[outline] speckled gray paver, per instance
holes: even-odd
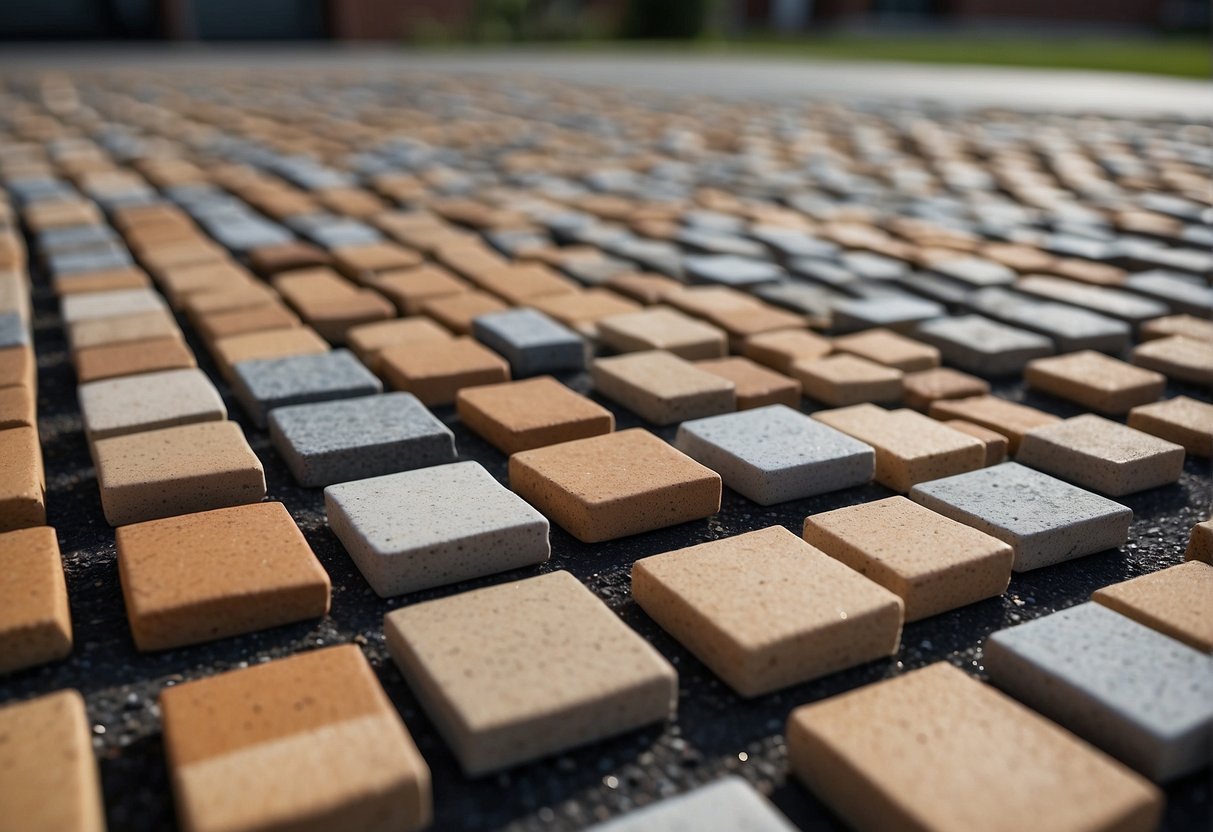
[[[970,297],[970,304],[975,311],[1001,321],[1051,338],[1061,353],[1089,349],[1115,354],[1127,348],[1131,341],[1131,328],[1127,323],[1104,315],[1064,304],[1035,299],[1001,288],[988,288],[975,293]]]
[[[683,258],[683,267],[686,274],[693,282],[724,285],[742,288],[781,281],[785,276],[783,269],[771,262],[753,258],[730,255],[698,255]]]
[[[590,832],[795,832],[796,828],[765,798],[744,780],[736,776],[729,776],[686,793],[633,811],[622,817],[591,827]]]
[[[267,415],[270,410],[283,406],[364,396],[382,392],[382,383],[348,350],[341,349],[322,354],[290,356],[285,358],[252,360],[237,363],[233,369],[233,388],[241,404],[257,426],[264,429],[267,425]]]
[[[1213,658],[1097,603],[1087,603],[993,634],[985,644],[985,666],[994,684],[1157,781],[1168,781],[1206,766],[1211,760],[1213,725]]]
[[[453,433],[410,393],[396,392],[387,394],[278,408],[269,412],[269,428],[271,439],[297,481],[303,486],[314,487],[384,475],[454,461],[455,451]]]
[[[1198,278],[1165,270],[1152,270],[1131,275],[1126,279],[1125,288],[1166,303],[1178,312],[1209,318],[1213,313],[1213,289]]]
[[[916,328],[916,336],[938,348],[945,364],[982,376],[995,377],[1013,375],[1021,372],[1029,360],[1054,354],[1053,341],[1044,336],[1000,323],[979,315],[940,318],[923,323]]]
[[[875,453],[872,448],[785,405],[772,405],[751,410],[687,421],[680,426],[674,443],[677,448],[702,464],[718,472],[726,485],[760,505],[769,505],[865,484],[874,476]]]
[[[835,305],[833,325],[840,332],[850,332],[881,326],[904,331],[916,324],[947,314],[944,306],[929,300],[907,296],[888,296],[868,297],[843,301]]]
[[[329,525],[376,593],[382,598],[545,562],[550,554],[548,519],[494,479],[479,463],[468,461],[449,464],[329,486],[323,493]]]
[[[1094,414],[1082,415],[1032,429],[1021,440],[1016,456],[1018,462],[1111,496],[1121,496],[1176,482],[1182,474],[1185,452],[1182,446]]]
[[[479,316],[473,322],[473,333],[476,339],[507,359],[516,378],[545,373],[584,369],[586,361],[586,344],[578,334],[538,311],[530,309],[511,309]]]
[[[1132,511],[1127,507],[1046,474],[1013,462],[919,484],[910,491],[909,498],[943,515],[972,526],[1010,544],[1015,551],[1014,571],[1021,572],[1047,566],[1120,546],[1127,540]]]

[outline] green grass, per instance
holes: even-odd
[[[984,36],[968,34],[912,34],[897,36],[841,34],[789,39],[766,36],[751,36],[730,40],[707,38],[686,42],[576,41],[550,44],[577,48],[634,49],[790,57],[987,65],[1117,71],[1209,79],[1212,73],[1209,40],[1194,36],[1122,37],[1101,36],[1071,37]]]

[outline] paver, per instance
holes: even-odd
[[[634,312],[629,312],[600,319],[597,323],[598,338],[605,345],[616,351],[625,353],[661,349],[688,360],[693,360],[723,357],[727,354],[727,336],[720,328],[694,318],[678,310],[658,306]]]
[[[0,586],[0,675],[67,657],[72,651],[73,636],[64,571],[55,530],[44,525],[0,533],[0,561],[6,579]]]
[[[461,294],[471,290],[470,285],[443,268],[433,265],[422,266],[379,274],[370,285],[391,300],[403,315],[419,315],[426,302],[433,299]]]
[[[1014,571],[1021,572],[1051,565],[1120,546],[1126,541],[1133,512],[1129,508],[1048,475],[1014,462],[1006,463],[917,485],[910,491],[909,498],[945,516],[971,526],[1010,544],[1015,551]]]
[[[855,355],[908,373],[927,370],[940,366],[940,353],[936,348],[886,329],[879,328],[848,335],[839,336],[833,340],[834,351]]]
[[[975,293],[968,298],[968,305],[975,311],[1008,325],[1039,334],[1051,339],[1060,353],[1086,349],[1118,354],[1130,345],[1132,332],[1130,324],[1089,310],[1033,298],[1003,288],[988,288]]]
[[[878,327],[882,327],[905,332],[914,331],[916,326],[924,322],[946,315],[946,307],[933,301],[906,295],[897,295],[841,301],[834,307],[833,326],[839,332],[853,332]]]
[[[372,395],[382,391],[382,383],[346,349],[340,349],[318,354],[243,361],[233,367],[233,386],[236,396],[254,424],[261,428],[266,428],[269,412],[277,407]]]
[[[982,395],[953,400],[940,400],[930,404],[929,415],[933,418],[943,420],[962,419],[997,432],[1008,438],[1010,452],[1016,453],[1024,436],[1032,429],[1057,423],[1061,418],[1029,406],[990,395]]]
[[[663,275],[630,271],[610,277],[603,285],[607,288],[634,299],[643,304],[650,305],[662,302],[666,295],[683,287],[682,283]]]
[[[106,826],[98,766],[93,754],[91,726],[81,694],[74,689],[66,689],[0,707],[0,782],[0,804],[6,808],[0,827],[5,832],[104,832]]]
[[[631,410],[649,422],[659,425],[672,424],[683,420],[730,412],[736,409],[735,386],[731,381],[696,368],[694,364],[676,355],[659,349],[594,360],[591,367],[591,377],[597,392]]]
[[[1183,563],[1096,590],[1091,597],[1093,601],[1205,653],[1213,653],[1213,571],[1213,565],[1196,560],[1188,560]]]
[[[560,571],[399,608],[386,616],[384,625],[391,656],[468,775],[477,776],[665,720],[673,715],[677,699],[677,675],[669,663],[568,572]]]
[[[990,384],[983,379],[947,367],[938,367],[931,369],[906,373],[903,377],[903,398],[906,405],[919,410],[928,410],[933,402],[942,399],[955,399],[987,395],[990,391]]]
[[[515,378],[553,372],[585,369],[587,346],[581,336],[538,311],[524,308],[491,313],[477,317],[473,322],[473,332],[476,339],[507,359]]]
[[[965,315],[954,317],[940,318],[923,323],[915,329],[915,336],[937,347],[944,362],[965,371],[988,377],[1006,376],[1020,373],[1030,360],[1053,354],[1054,348],[1051,340],[1043,336],[1006,325],[978,315]]]
[[[273,331],[298,328],[301,324],[297,316],[281,302],[273,302],[243,309],[225,310],[196,316],[194,323],[199,334],[205,342],[212,343],[223,338],[250,333]]]
[[[815,360],[801,360],[794,363],[790,369],[791,374],[800,381],[804,394],[825,404],[836,407],[868,402],[895,403],[901,400],[903,375],[901,371],[853,355],[839,354]]]
[[[426,406],[450,404],[454,402],[459,390],[467,387],[504,382],[510,379],[510,365],[498,354],[468,337],[460,337],[443,344],[440,350],[420,349],[413,343],[398,344],[381,350],[379,354],[379,366],[384,378],[391,387],[412,393]]]
[[[380,355],[386,348],[403,344],[414,344],[420,346],[422,342],[449,341],[453,339],[451,333],[430,319],[419,316],[364,324],[351,328],[347,333],[347,345],[370,370],[381,373]]]
[[[329,524],[373,589],[383,598],[545,562],[549,558],[548,521],[532,507],[493,479],[477,462],[459,462],[328,486],[324,495]]]
[[[1207,320],[1213,313],[1213,289],[1200,279],[1164,269],[1155,269],[1129,275],[1124,283],[1125,289],[1162,301],[1178,312],[1202,317]]]
[[[369,284],[373,282],[375,277],[386,272],[410,268],[421,265],[424,259],[419,253],[390,242],[378,242],[368,244],[336,247],[331,250],[334,267],[347,277],[360,283]]]
[[[117,558],[127,616],[137,649],[144,651],[163,650],[246,633],[303,620],[322,617],[329,611],[330,579],[282,503],[268,502],[219,509],[132,524],[116,529]]]
[[[765,798],[746,781],[735,775],[730,775],[679,796],[662,800],[654,804],[631,810],[626,815],[591,827],[592,832],[684,832],[691,829],[706,832],[795,832],[796,828]]]
[[[302,241],[291,242],[254,248],[247,252],[248,259],[255,271],[267,277],[281,272],[314,267],[326,266],[330,264],[331,258],[323,249]]]
[[[1213,519],[1195,525],[1192,529],[1185,553],[1185,561],[1199,561],[1213,565]]]
[[[144,312],[153,312],[166,309],[165,303],[159,294],[150,289],[144,288],[70,295],[61,300],[61,317],[66,324],[77,324],[83,321]]]
[[[143,431],[199,422],[225,420],[227,412],[217,390],[202,371],[192,368],[157,372],[91,382],[79,386],[78,393],[80,408],[86,434],[91,441]]]
[[[322,337],[309,327],[296,327],[283,330],[258,331],[219,338],[211,344],[211,352],[225,380],[230,384],[234,383],[236,365],[248,361],[284,358],[290,356],[317,355],[329,352],[331,348]]]
[[[97,346],[146,340],[162,337],[182,337],[180,329],[170,312],[165,308],[150,311],[84,320],[67,326],[68,339],[73,350]]]
[[[18,386],[0,387],[0,430],[18,427],[36,427],[37,412],[36,407],[36,393],[24,384]]]
[[[360,650],[351,644],[308,652],[167,688],[160,694],[166,756],[180,824],[185,829],[247,831],[269,829],[353,828],[376,832],[421,830],[432,820],[431,773]]]
[[[947,832],[964,832],[978,828],[999,832],[1012,832],[1028,827],[1063,832],[1086,830],[1144,832],[1159,825],[1164,802],[1163,794],[1147,781],[1053,723],[948,664],[941,662],[794,710],[787,725],[788,758],[792,772],[853,829],[867,831],[918,827]]]
[[[1036,359],[1028,363],[1023,377],[1031,387],[1106,414],[1124,414],[1135,406],[1157,401],[1165,389],[1166,379],[1162,374],[1140,368],[1095,351],[1083,351],[1065,355]]]
[[[460,421],[471,430],[507,455],[548,445],[609,433],[614,429],[614,417],[611,412],[548,376],[524,380],[462,389],[457,393],[456,406]]]
[[[962,419],[951,419],[943,421],[947,426],[980,440],[984,444],[986,453],[985,466],[998,464],[1006,459],[1009,444],[1006,436],[1000,433]]]
[[[600,542],[707,517],[719,510],[722,486],[720,476],[643,429],[632,429],[595,437],[582,439],[513,454],[509,462],[510,486],[526,500],[583,542]]]
[[[1057,423],[1036,428],[1025,435],[1016,454],[1017,461],[1091,489],[1113,496],[1120,496],[1176,482],[1183,472],[1184,450],[1182,446],[1093,414],[1084,414]]]
[[[837,409],[814,412],[812,418],[875,448],[875,480],[889,488],[904,493],[917,483],[978,469],[985,464],[986,450],[983,443],[912,410],[902,409],[890,411],[873,404],[861,404]]]
[[[639,606],[742,696],[753,697],[895,653],[899,643],[904,606],[897,596],[827,556],[780,525],[638,560],[632,567],[632,593]]]
[[[747,287],[781,281],[785,276],[783,269],[773,263],[751,257],[729,254],[709,255],[690,256],[683,258],[683,268],[692,282]]]
[[[115,268],[97,271],[56,275],[52,281],[52,287],[56,295],[61,297],[74,294],[145,288],[151,284],[147,273],[135,266],[123,266]]]
[[[167,337],[139,342],[95,347],[78,350],[72,355],[78,383],[84,384],[88,382],[157,371],[194,368],[196,364],[192,351],[182,343],[179,338]]]
[[[902,598],[905,607],[905,621],[914,621],[1002,594],[1010,583],[1013,549],[1003,541],[916,504],[905,497],[897,496],[808,516],[804,524],[804,540]]]
[[[142,521],[260,501],[267,494],[264,473],[260,462],[249,446],[239,426],[231,421],[213,421],[173,427],[98,440],[92,446],[103,512],[110,525],[119,526]]]
[[[833,349],[831,340],[804,329],[789,329],[780,331],[761,333],[751,336],[743,341],[742,352],[746,357],[786,375],[793,375],[792,366],[800,361],[814,360],[828,355]]]
[[[455,460],[454,434],[410,393],[390,393],[276,408],[268,413],[268,423],[271,439],[299,485],[312,487],[388,474]]]
[[[745,357],[736,356],[724,358],[695,361],[695,367],[734,383],[738,410],[748,410],[775,404],[783,404],[793,407],[799,407],[801,396],[801,387],[797,380],[766,368]]]
[[[1130,411],[1127,422],[1128,426],[1183,446],[1188,453],[1206,457],[1213,456],[1213,405],[1183,395],[1162,401],[1135,407]]]
[[[461,335],[471,334],[474,319],[481,315],[506,310],[509,306],[492,295],[483,292],[475,291],[428,299],[422,304],[421,311],[449,330]]]
[[[581,292],[541,296],[527,301],[531,307],[590,338],[599,338],[597,323],[600,319],[641,311],[641,305],[621,295],[606,289],[593,288]]]
[[[1170,309],[1164,304],[1132,293],[1100,286],[1085,285],[1071,280],[1043,275],[1030,275],[1017,280],[1015,290],[1035,296],[1070,304],[1080,308],[1085,308],[1135,325],[1147,320],[1167,314]]]
[[[865,484],[871,481],[874,468],[873,448],[784,405],[773,405],[747,411],[687,421],[680,425],[674,444],[681,451],[719,474],[726,485],[761,505],[770,505]]]
[[[1213,322],[1208,315],[1201,317],[1185,314],[1165,316],[1143,322],[1139,328],[1139,337],[1142,341],[1159,339],[1175,335],[1181,335],[1198,340],[1213,341]]]
[[[42,453],[36,428],[30,426],[0,430],[0,532],[46,524],[46,489]]]
[[[1132,363],[1142,367],[1160,372],[1172,379],[1206,387],[1213,384],[1213,342],[1196,340],[1180,335],[1139,343],[1132,351]]]
[[[1167,781],[1200,769],[1210,762],[1209,732],[1213,729],[1213,657],[1098,604],[1088,602],[993,634],[985,643],[984,662],[992,683],[1156,781]]]

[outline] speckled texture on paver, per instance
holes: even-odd
[[[987,641],[984,662],[994,684],[1155,780],[1167,781],[1197,770],[1210,762],[1209,732],[1213,729],[1213,658],[1097,603],[1085,603],[1025,624],[999,631]]]
[[[495,481],[478,463],[467,461],[338,484],[324,489],[328,523],[370,585],[382,598],[542,563],[550,557],[549,521],[521,499]]]
[[[663,425],[730,412],[736,409],[735,385],[730,381],[699,369],[693,363],[660,349],[595,359],[591,368],[595,389],[602,395],[624,406],[656,425]]]
[[[1213,565],[1195,560],[1105,587],[1093,593],[1092,600],[1206,653],[1213,653]]]
[[[873,478],[874,454],[871,447],[784,405],[773,405],[742,412],[683,422],[679,427],[674,444],[679,450],[720,474],[725,484],[757,503],[765,506],[866,484]]]
[[[1127,421],[1129,426],[1184,446],[1187,453],[1205,457],[1213,456],[1213,404],[1184,396],[1177,396],[1166,400],[1136,407],[1130,411]]]
[[[1015,551],[1014,570],[1020,572],[1047,566],[1120,546],[1126,541],[1133,514],[1130,508],[1014,462],[1007,463],[916,485],[910,492],[910,498],[926,507],[992,535],[1012,545]]]
[[[666,799],[654,804],[635,809],[622,817],[592,827],[591,832],[714,832],[797,832],[796,828],[744,779],[736,776],[728,776],[679,796]]]
[[[398,392],[277,408],[269,412],[270,439],[300,485],[314,487],[377,476],[454,461],[456,454],[452,432],[410,393]]]
[[[1030,360],[1050,355],[1054,352],[1053,342],[1047,337],[1005,325],[979,315],[952,316],[924,322],[915,329],[915,336],[937,347],[945,363],[984,377],[1003,377],[1021,372]]]
[[[474,776],[501,769],[668,719],[677,707],[677,673],[663,657],[568,572],[560,571],[399,608],[385,617],[384,624],[390,654],[467,773]]]
[[[480,316],[473,321],[474,337],[507,359],[516,378],[552,372],[581,370],[585,368],[587,347],[581,336],[542,313],[532,309],[514,309]]]
[[[1147,370],[1094,351],[1083,351],[1065,355],[1036,359],[1028,363],[1024,376],[1031,387],[1106,414],[1124,414],[1135,406],[1155,402],[1162,394],[1167,380],[1162,374]]]
[[[73,632],[61,555],[54,528],[39,526],[0,533],[0,567],[5,579],[0,585],[0,675],[63,658],[71,653]]]
[[[80,385],[78,393],[85,431],[92,441],[146,431],[193,423],[224,420],[227,416],[227,410],[218,392],[205,373],[195,368],[155,372],[91,382]]]
[[[266,428],[269,410],[284,406],[372,395],[382,391],[382,384],[349,350],[339,349],[327,353],[248,361],[234,366],[234,390],[246,412],[258,427]]]

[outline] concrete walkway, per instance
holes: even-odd
[[[961,107],[987,106],[1067,112],[1093,112],[1131,116],[1169,116],[1190,120],[1213,120],[1213,86],[1208,81],[1106,72],[884,62],[862,62],[702,54],[684,55],[630,50],[617,52],[566,52],[552,47],[502,50],[436,51],[324,44],[318,45],[221,45],[151,46],[5,45],[0,69],[56,68],[71,69],[129,66],[171,69],[310,66],[325,65],[495,75],[521,73],[576,82],[604,84],[688,94],[699,93],[736,97],[779,98],[793,96],[885,100],[934,100]]]

